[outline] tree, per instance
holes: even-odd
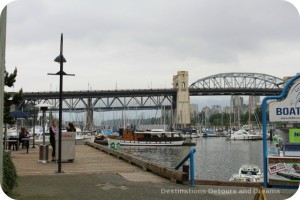
[[[15,121],[11,115],[10,114],[10,109],[13,104],[18,105],[22,100],[23,91],[21,88],[18,93],[14,93],[14,94],[6,92],[4,94],[4,114],[3,118],[4,120],[4,124],[8,124],[11,125],[15,123]],[[15,68],[14,72],[10,74],[5,71],[5,78],[4,83],[5,81],[5,86],[10,87],[12,87],[16,81],[17,73],[17,68]]]
[[[220,127],[222,124],[222,114],[220,113],[215,113],[214,115],[213,113],[209,119],[210,125],[217,127],[218,126]]]

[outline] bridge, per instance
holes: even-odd
[[[184,72],[178,72],[177,76],[173,77],[173,88],[165,89],[143,89],[121,90],[97,90],[75,91],[63,91],[63,111],[73,111],[73,110],[90,112],[95,111],[129,110],[148,110],[161,108],[170,109],[178,113],[184,110],[176,111],[180,106],[177,104],[184,102],[185,106],[189,106],[189,96],[228,95],[261,96],[279,95],[283,88],[284,83],[283,79],[271,75],[255,73],[222,73],[206,77],[193,82],[187,89],[185,85],[188,85],[188,74]],[[55,111],[59,109],[59,92],[51,92],[24,92],[23,100],[19,107],[22,107],[27,110],[34,105],[41,103],[48,103],[54,106],[50,109]]]

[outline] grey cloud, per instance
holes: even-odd
[[[14,49],[13,53],[8,52],[9,56],[26,54],[26,49],[31,49],[30,53],[50,55],[54,58],[58,52],[60,32],[64,32],[65,51],[68,62],[78,74],[83,66],[88,66],[95,70],[100,67],[106,71],[117,70],[118,66],[127,66],[127,71],[139,71],[140,67],[157,66],[152,68],[153,71],[161,70],[162,66],[169,76],[185,64],[189,70],[206,71],[211,72],[215,66],[228,65],[237,67],[232,69],[223,69],[233,71],[244,68],[236,65],[244,62],[241,57],[246,54],[248,59],[257,60],[258,65],[265,53],[272,54],[272,44],[280,43],[286,49],[293,49],[300,40],[300,19],[296,10],[291,4],[278,0],[154,0],[148,1],[126,0],[23,0],[11,3],[8,7],[7,43],[8,49]],[[23,55],[24,59],[22,65],[28,65],[25,60],[27,56]],[[106,73],[99,69],[99,74]],[[14,63],[10,59],[7,64]],[[277,49],[275,56],[279,54]]]

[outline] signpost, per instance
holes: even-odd
[[[300,162],[300,158],[297,154],[298,150],[297,144],[300,148],[300,129],[290,129],[289,132],[289,144],[286,144],[286,149],[291,148],[297,152],[288,152],[288,156],[284,156],[283,154],[268,156],[267,129],[267,109],[269,105],[269,117],[270,121],[275,122],[283,122],[300,123],[300,74],[290,79],[286,84],[280,96],[275,96],[265,97],[262,102],[262,109],[263,131],[263,151],[264,173],[264,187],[266,187],[299,188],[295,185],[299,185],[300,180],[300,176],[298,174],[299,170],[297,170]]]

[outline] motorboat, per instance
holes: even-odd
[[[253,164],[245,164],[240,167],[239,172],[238,174],[233,174],[229,180],[230,181],[247,182],[263,182],[263,174],[258,166]]]
[[[194,129],[180,130],[181,129],[174,131],[176,132],[176,136],[180,136],[184,138],[198,138],[200,137],[197,130],[193,128]]]
[[[243,129],[241,129],[233,133],[229,136],[228,135],[228,139],[233,140],[261,140],[261,136],[259,135],[254,134],[250,134],[250,133]]]
[[[122,128],[119,132],[120,136],[108,136],[108,144],[117,142],[121,145],[140,146],[178,146],[182,145],[184,140],[183,138],[179,136],[175,136],[175,132],[169,132],[165,131],[162,129],[153,129],[150,131],[135,131],[137,132],[128,129],[122,130]]]
[[[217,137],[218,136],[215,130],[205,129],[201,131],[202,137]]]
[[[234,182],[257,182],[253,176],[247,176],[249,175],[241,176],[238,174],[233,174],[229,180],[229,181]]]

